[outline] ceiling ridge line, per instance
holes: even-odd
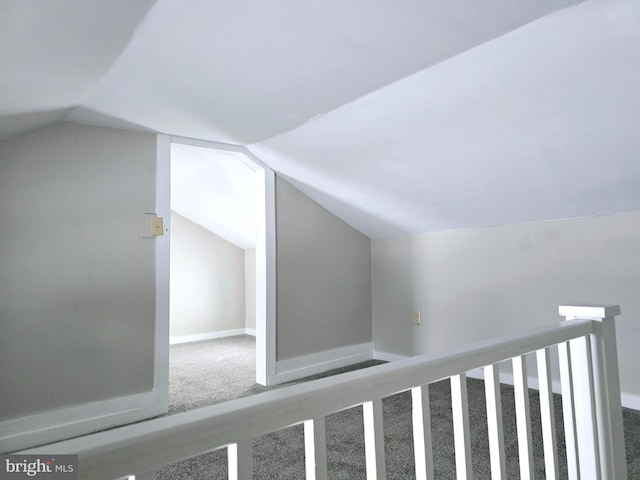
[[[181,2],[181,0],[156,0],[153,6],[149,9],[135,29],[134,29],[122,51],[117,55],[105,72],[78,104],[72,107],[70,111],[64,118],[68,120],[70,116],[80,108],[86,107],[84,106],[106,82],[111,77],[121,69],[132,61],[135,55],[139,53],[149,42],[151,38],[168,19],[175,9]]]
[[[470,46],[452,55],[449,55],[434,63],[425,67],[403,76],[395,80],[352,99],[332,109],[322,113],[317,114],[303,122],[291,128],[277,134],[246,145],[246,147],[255,146],[259,147],[261,143],[267,142],[289,134],[301,129],[310,124],[359,102],[363,101],[367,98],[415,77],[428,70],[436,67],[482,47],[498,39],[512,34],[523,28],[527,28],[531,25],[541,21],[546,18],[569,9],[576,8],[591,0],[580,0],[576,3],[550,12],[542,16],[515,27],[503,33],[486,40],[481,43]]]

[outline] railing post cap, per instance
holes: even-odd
[[[583,305],[565,305],[559,306],[559,315],[565,317],[574,317],[590,319],[600,319],[620,315],[621,311],[619,305],[592,305],[587,304]]]

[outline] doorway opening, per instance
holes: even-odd
[[[256,383],[268,385],[270,376],[275,373],[275,235],[274,176],[273,172],[243,147],[172,137],[170,151],[171,190],[170,283],[170,342],[174,344],[229,337],[246,334],[255,336],[256,372]]]

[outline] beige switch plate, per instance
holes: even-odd
[[[413,324],[416,325],[421,325],[421,313],[420,309],[414,309],[413,312]]]
[[[145,238],[153,238],[164,235],[164,227],[163,218],[158,216],[153,213],[143,213],[142,228],[142,236]]]
[[[151,235],[154,236],[162,236],[164,232],[163,223],[163,218],[161,217],[153,217],[150,219],[151,223]]]

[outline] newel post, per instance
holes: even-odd
[[[626,480],[627,476],[619,374],[615,327],[615,317],[620,314],[620,307],[616,305],[584,305],[580,306],[559,306],[559,313],[568,321],[579,319],[588,319],[597,322],[594,333],[585,338],[569,341],[569,358],[572,396],[575,402],[575,424],[578,447],[579,467],[581,478],[599,471],[601,475],[594,475],[593,478],[608,480]],[[565,387],[563,378],[563,393]]]

